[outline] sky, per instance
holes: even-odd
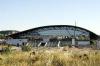
[[[37,27],[49,25],[75,25],[75,21],[76,21],[76,25],[80,27],[82,27],[91,31],[99,35],[100,35],[100,0],[0,0],[0,30],[15,30],[22,31]]]

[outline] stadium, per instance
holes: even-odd
[[[42,46],[53,47],[60,46],[75,45],[81,45],[86,46],[91,44],[91,40],[93,40],[97,41],[99,38],[100,37],[91,31],[86,29],[85,29],[81,27],[69,25],[48,25],[50,26],[45,26],[34,28],[20,32],[13,34],[7,36],[7,43],[16,45],[20,45],[28,43],[30,43],[35,47]]]

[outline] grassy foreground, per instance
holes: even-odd
[[[67,47],[65,48],[45,48],[33,49],[33,50],[28,52],[18,51],[13,51],[7,54],[0,54],[0,66],[100,66],[100,50],[93,50],[85,48],[83,49],[71,48],[67,48]]]

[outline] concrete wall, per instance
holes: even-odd
[[[78,41],[78,45],[89,45],[90,43],[90,41]]]
[[[22,45],[22,44],[27,42],[27,39],[8,39],[7,38],[6,43],[10,44],[17,45],[17,44]]]
[[[5,41],[5,39],[0,39],[0,44],[4,43]]]
[[[21,45],[24,43],[27,43],[29,41],[26,39],[8,39],[7,38],[6,43],[16,45],[18,44]],[[80,45],[89,45],[90,43],[90,41],[77,41],[77,44]],[[60,46],[67,46],[67,45],[72,43],[70,40],[69,42],[67,41],[63,42],[65,41],[61,42],[60,41]],[[47,46],[54,46],[52,45],[57,46],[58,42],[48,42]],[[37,43],[32,42],[33,45],[36,46],[41,42]],[[48,39],[46,39],[42,42],[44,42],[48,41]],[[99,46],[100,48],[100,43]],[[99,40],[99,42],[100,42],[100,41]]]
[[[100,40],[97,40],[97,48],[100,49]]]

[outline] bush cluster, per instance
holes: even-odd
[[[32,48],[32,46],[30,45],[22,45],[21,47],[22,51],[30,51]]]
[[[11,52],[11,46],[9,45],[7,46],[2,48],[1,53],[2,54],[7,54]]]

